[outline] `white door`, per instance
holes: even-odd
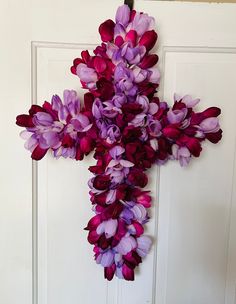
[[[104,19],[113,18],[117,7],[123,3],[119,0],[84,1],[80,0],[2,0],[0,6],[0,27],[1,123],[0,237],[0,303],[5,304],[106,304],[236,304],[236,166],[235,161],[236,145],[236,106],[235,95],[236,73],[236,4],[211,4],[164,2],[141,0],[135,1],[135,9],[146,12],[156,18],[159,41],[157,52],[160,57],[160,66],[162,75],[160,96],[171,102],[173,93],[190,94],[203,100],[200,109],[215,105],[222,108],[221,123],[223,131],[223,140],[217,145],[205,144],[203,155],[184,170],[176,163],[170,163],[160,169],[154,167],[150,173],[151,181],[148,188],[152,191],[154,204],[147,232],[154,238],[155,242],[151,252],[140,266],[135,282],[114,280],[110,282],[104,281],[102,268],[93,261],[92,246],[87,243],[87,233],[83,230],[92,214],[87,184],[90,174],[87,169],[93,162],[92,157],[78,163],[69,160],[46,158],[37,165],[31,162],[28,152],[24,150],[22,141],[18,136],[19,128],[14,125],[16,115],[27,111],[31,102],[40,104],[54,93],[61,93],[64,88],[75,89],[81,93],[79,80],[70,73],[69,68],[73,59],[84,49],[92,49],[99,43],[98,26]]]

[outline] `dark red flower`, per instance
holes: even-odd
[[[147,51],[151,50],[154,46],[157,40],[157,33],[153,30],[149,31],[148,31],[143,34],[139,42],[139,45],[144,45],[146,47]]]
[[[97,234],[95,230],[91,230],[90,232],[89,230],[88,236],[87,238],[89,243],[91,244],[95,244],[99,239],[100,237],[101,236]]]
[[[111,239],[107,239],[104,233],[103,233],[98,240],[97,243],[100,248],[104,250],[108,248],[111,244],[112,238]]]
[[[99,26],[99,31],[101,38],[103,42],[109,42],[113,41],[114,37],[114,31],[115,23],[110,19],[108,19]]]
[[[137,166],[143,169],[150,168],[152,163],[155,161],[155,152],[150,146],[146,145],[145,145],[139,141],[135,141],[137,142],[128,143],[125,148],[126,158]]]
[[[131,269],[133,269],[141,263],[142,261],[141,257],[134,251],[132,251],[130,252],[124,256],[124,263]]]
[[[197,125],[201,123],[204,119],[211,117],[216,117],[220,115],[221,114],[221,110],[219,108],[215,107],[211,107],[200,113],[195,113],[193,112],[191,116],[191,124],[193,125]]]
[[[73,147],[74,145],[74,141],[70,136],[69,134],[65,134],[62,139],[62,146],[66,148]]]
[[[169,143],[164,137],[158,139],[158,145],[157,156],[156,154],[157,159],[161,160],[163,161],[167,159],[168,155],[172,154],[171,153],[171,148],[172,144]]]
[[[29,110],[29,114],[32,116],[35,114],[39,112],[45,112],[45,109],[38,105],[32,105],[30,109]]]
[[[127,126],[123,131],[122,137],[122,141],[125,143],[137,141],[137,140],[142,134],[142,132],[140,128],[138,127],[131,126]]]
[[[91,198],[92,203],[94,204],[98,204],[102,206],[105,206],[106,204],[107,192],[102,192],[102,193],[95,195],[92,197]]]
[[[89,172],[90,171],[95,174],[101,174],[103,173],[105,169],[104,162],[101,160],[103,159],[99,159],[97,163],[98,164],[94,166],[90,166],[89,168]]]
[[[16,124],[19,126],[23,127],[30,128],[34,127],[34,124],[32,120],[32,116],[30,115],[24,114],[20,114],[22,115],[18,115],[16,118]]]
[[[220,109],[217,107],[211,107],[202,112],[202,115],[204,116],[204,120],[206,118],[212,117],[216,117],[220,115],[221,113],[221,109]]]
[[[98,190],[105,190],[109,187],[111,180],[110,181],[110,176],[108,175],[99,175],[95,176],[93,183],[94,188],[96,188]]]
[[[147,69],[153,67],[158,61],[158,55],[154,54],[149,55],[145,56],[139,65],[139,67],[143,69]]]
[[[220,128],[220,130],[214,133],[207,133],[205,134],[207,139],[211,142],[215,144],[219,142],[221,140],[222,136],[222,131]]]
[[[115,264],[111,264],[113,265],[109,267],[105,267],[104,270],[104,277],[109,281],[111,281],[113,278],[116,268]]]
[[[146,186],[148,182],[148,179],[146,174],[141,170],[134,168],[132,168],[128,176],[128,180],[132,185],[137,186],[142,188]]]
[[[122,211],[124,207],[122,203],[118,202],[114,202],[116,203],[111,204],[106,207],[101,215],[103,220],[107,220],[111,218],[113,219],[117,219]]]
[[[129,281],[133,281],[134,279],[134,270],[126,265],[125,263],[122,267],[122,273],[125,279]]]
[[[149,97],[151,99],[153,97],[157,90],[155,89],[157,89],[159,85],[157,84],[155,84],[145,80],[145,81],[142,82],[138,84],[138,90],[140,95],[144,95]]]
[[[77,146],[75,159],[78,160],[83,160],[84,156],[84,155],[79,146]]]
[[[127,113],[134,115],[134,116],[138,114],[142,113],[143,110],[141,105],[137,103],[126,103],[122,105],[122,110],[124,114],[129,114]]]
[[[48,150],[49,149],[43,149],[38,145],[33,151],[31,155],[31,158],[35,160],[41,160],[46,154]]]
[[[88,92],[89,93],[85,93],[84,96],[84,104],[86,111],[92,111],[92,106],[94,101],[94,97],[93,94]]]
[[[178,140],[177,139],[177,144],[179,144],[187,147],[193,156],[198,157],[199,157],[201,150],[202,150],[200,142],[198,139],[189,137],[185,135]]]
[[[97,86],[97,88],[96,95],[100,97],[100,98],[104,100],[108,100],[111,99],[114,94],[114,87],[111,81],[108,81],[105,77],[104,79],[103,77],[99,79],[96,84]]]

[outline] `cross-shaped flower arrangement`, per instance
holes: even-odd
[[[54,95],[50,102],[45,101],[42,106],[32,105],[28,113],[17,116],[16,124],[26,129],[20,135],[26,140],[25,148],[30,150],[32,159],[41,160],[49,150],[55,158],[63,157],[81,160],[93,150],[96,164],[88,169],[95,175],[88,181],[90,197],[95,215],[87,224],[88,240],[92,245],[96,262],[104,267],[105,278],[111,281],[114,275],[125,280],[134,280],[134,270],[148,253],[152,240],[144,234],[144,226],[149,220],[148,210],[151,206],[151,197],[148,191],[143,189],[148,183],[147,171],[153,164],[162,165],[171,160],[178,160],[181,166],[186,166],[193,157],[199,157],[202,149],[201,145],[204,139],[216,144],[221,138],[222,134],[217,117],[221,111],[216,107],[209,108],[202,112],[195,112],[193,108],[198,104],[199,99],[193,99],[188,95],[181,97],[175,95],[172,107],[155,96],[160,80],[160,74],[156,65],[159,56],[150,53],[157,40],[157,34],[154,29],[155,25],[154,19],[146,14],[131,10],[126,4],[117,9],[115,21],[107,20],[99,26],[102,43],[94,49],[92,56],[88,51],[82,51],[81,57],[74,60],[71,72],[79,77],[83,88],[87,90],[82,104],[74,90],[65,90],[62,100],[58,95]]]

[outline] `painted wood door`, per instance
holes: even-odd
[[[100,40],[96,29],[103,20],[113,17],[121,1],[43,0],[5,0],[0,3],[1,63],[1,150],[0,237],[0,302],[6,304],[93,304],[145,304],[236,304],[236,182],[235,178],[236,128],[236,111],[235,92],[236,70],[236,4],[209,4],[166,2],[139,0],[135,1],[135,8],[148,13],[156,18],[159,41],[157,52],[160,57],[160,67],[162,74],[160,96],[170,102],[174,92],[181,94],[189,93],[202,99],[201,109],[215,104],[222,108],[221,122],[224,133],[222,142],[216,146],[204,144],[205,150],[200,159],[194,160],[186,170],[175,163],[151,170],[149,174],[151,182],[148,187],[152,192],[154,204],[147,233],[153,237],[154,243],[151,253],[144,261],[137,274],[135,283],[116,280],[107,283],[103,278],[102,268],[93,261],[92,247],[87,243],[84,227],[92,214],[88,194],[87,180],[91,177],[87,169],[93,162],[91,157],[80,163],[68,160],[54,160],[49,156],[38,164],[31,163],[28,152],[23,149],[23,142],[18,137],[19,129],[14,126],[15,115],[28,109],[30,102],[40,103],[56,92],[60,94],[64,88],[74,89],[82,93],[78,79],[70,73],[69,68],[73,59],[84,49],[92,49]]]

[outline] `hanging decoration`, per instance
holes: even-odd
[[[87,90],[82,104],[74,90],[65,90],[62,100],[58,95],[54,95],[50,102],[45,101],[42,106],[32,105],[28,114],[18,115],[16,124],[26,129],[21,132],[21,137],[26,140],[25,146],[31,153],[32,160],[41,160],[49,150],[55,159],[61,157],[81,160],[93,150],[96,164],[88,169],[94,174],[88,182],[91,200],[95,214],[87,224],[88,240],[92,245],[96,262],[104,267],[105,278],[111,280],[114,275],[125,280],[134,280],[134,270],[148,253],[151,246],[151,240],[144,232],[144,228],[149,219],[148,210],[151,206],[151,197],[149,191],[143,189],[148,183],[147,171],[153,164],[162,165],[171,160],[178,160],[181,166],[187,166],[192,159],[200,156],[203,141],[207,140],[215,144],[221,139],[222,133],[219,124],[218,117],[221,111],[215,106],[200,112],[193,110],[200,101],[187,95],[183,97],[175,95],[173,107],[155,96],[160,82],[160,74],[157,66],[158,56],[151,52],[158,38],[155,28],[154,18],[131,9],[126,4],[117,9],[115,21],[107,20],[99,26],[102,43],[94,49],[92,56],[88,51],[82,51],[81,57],[74,60],[71,72],[80,79],[83,88]]]

